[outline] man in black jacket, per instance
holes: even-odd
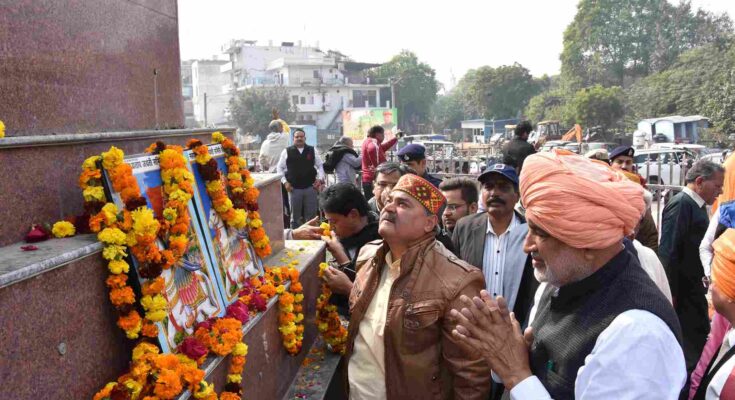
[[[310,220],[317,215],[317,192],[324,182],[323,162],[315,148],[306,144],[305,133],[302,129],[295,129],[293,136],[293,145],[283,150],[277,165],[277,172],[283,175],[282,181],[288,193],[291,212],[291,228],[295,229],[305,222]]]
[[[363,245],[371,241],[379,239],[377,218],[368,209],[367,202],[358,188],[354,185],[346,183],[338,183],[327,188],[320,196],[320,206],[324,212],[332,231],[332,236],[322,238],[326,243],[328,249],[334,258],[334,262],[325,272],[326,281],[333,293],[330,301],[337,306],[340,314],[348,315],[348,298],[355,276],[355,261]]]
[[[526,157],[536,152],[534,146],[527,142],[529,135],[533,128],[529,121],[521,121],[516,127],[514,131],[514,136],[504,147],[502,152],[503,156],[503,163],[514,167],[519,175],[524,161]]]
[[[706,297],[706,290],[702,283],[704,272],[699,256],[699,246],[709,225],[706,204],[712,204],[722,190],[724,175],[724,170],[721,166],[710,161],[702,160],[693,165],[686,175],[686,186],[683,191],[672,198],[663,211],[662,228],[662,235],[658,253],[666,272],[671,290],[674,306],[682,329],[687,370],[690,374],[696,365],[706,340],[709,330],[708,307]]]

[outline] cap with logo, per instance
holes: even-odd
[[[417,144],[412,143],[405,146],[400,149],[396,154],[399,160],[404,162],[413,161],[417,161],[425,159],[425,149],[423,145]]]
[[[502,176],[511,181],[514,185],[518,185],[519,181],[518,176],[516,170],[511,166],[506,164],[498,163],[489,166],[477,177],[478,181],[483,182],[492,174],[497,174]]]

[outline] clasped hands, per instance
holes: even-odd
[[[480,355],[484,358],[490,367],[502,380],[508,391],[532,374],[529,365],[529,347],[533,340],[533,336],[530,328],[526,329],[525,336],[521,331],[520,325],[508,308],[507,302],[503,297],[491,298],[487,291],[482,290],[479,297],[470,298],[464,295],[459,298],[463,308],[451,310],[451,316],[456,320],[457,324],[452,334],[469,355]]]

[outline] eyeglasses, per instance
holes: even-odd
[[[710,286],[712,282],[710,277],[706,276],[705,275],[702,279],[702,283],[705,289],[709,289]]]
[[[456,212],[459,208],[464,207],[468,204],[447,204],[446,207],[447,210],[451,212]]]

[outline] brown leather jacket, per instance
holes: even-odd
[[[394,282],[390,291],[385,330],[385,356],[386,392],[388,400],[421,399],[488,399],[490,387],[490,368],[482,358],[471,358],[459,346],[451,333],[455,324],[449,313],[452,308],[460,308],[459,295],[476,296],[486,286],[481,271],[456,257],[437,241],[432,233],[411,248],[402,256],[400,274]],[[345,367],[349,363],[359,326],[377,289],[388,248],[380,239],[364,245],[356,262],[357,275],[350,297],[350,308],[351,314]]]

